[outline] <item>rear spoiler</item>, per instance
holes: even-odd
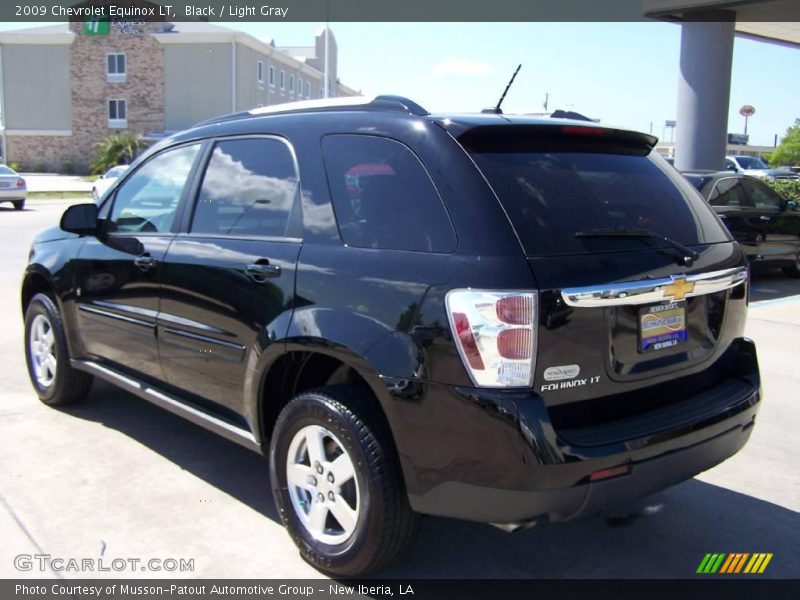
[[[560,123],[546,124],[504,124],[482,125],[469,128],[456,138],[468,150],[480,152],[493,152],[590,151],[605,152],[626,151],[638,154],[647,154],[653,149],[658,141],[657,137],[645,133],[599,126],[577,121],[564,121]]]

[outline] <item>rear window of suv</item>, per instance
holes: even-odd
[[[376,136],[353,134],[336,134],[323,137],[322,148],[334,210],[342,238],[347,245],[355,247],[437,253],[450,253],[456,249],[456,237],[443,202],[423,165],[407,146],[395,140]]]
[[[730,240],[710,209],[694,188],[662,160],[652,156],[645,146],[577,137],[573,141],[566,136],[531,139],[536,134],[520,135],[518,131],[504,140],[500,132],[490,139],[473,137],[467,149],[493,188],[515,227],[528,256],[543,256],[668,247],[662,238],[596,236],[575,236],[580,232],[607,229],[649,230],[688,246],[724,242]]]

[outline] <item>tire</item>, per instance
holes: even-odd
[[[27,308],[25,316],[25,350],[28,372],[33,386],[40,400],[45,404],[53,406],[72,404],[86,397],[93,381],[93,376],[70,367],[69,354],[62,320],[58,308],[50,297],[41,293],[34,296]]]
[[[399,557],[415,536],[419,519],[409,506],[399,464],[389,429],[382,415],[375,410],[376,399],[362,388],[351,386],[336,386],[305,392],[294,398],[280,413],[274,429],[270,450],[270,469],[273,495],[281,519],[304,559],[319,570],[337,576],[359,576],[379,569]],[[294,466],[293,485],[289,482],[290,456]],[[316,469],[314,457],[321,453],[323,459]],[[353,476],[348,477],[347,462],[348,458]],[[309,452],[314,445],[319,450]],[[346,516],[341,522],[338,515]]]
[[[794,265],[783,268],[785,275],[792,278],[800,278],[800,253],[798,253]]]
[[[25,205],[25,200],[21,200],[19,201],[13,201],[12,203],[15,210],[23,210]]]

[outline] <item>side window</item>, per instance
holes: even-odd
[[[751,179],[743,179],[743,184],[749,195],[752,202],[757,209],[780,210],[781,206],[781,198],[778,194],[762,183]]]
[[[170,230],[182,192],[200,148],[200,143],[165,151],[157,155],[136,170],[119,188],[116,193],[108,222],[108,231],[123,233],[130,232],[165,232]]]
[[[720,179],[717,183],[713,193],[709,200],[710,204],[717,206],[744,207],[748,205],[747,197],[739,179],[734,177]]]
[[[441,253],[453,252],[456,247],[456,237],[443,203],[428,174],[416,156],[403,144],[386,138],[362,135],[329,135],[322,139],[322,149],[334,210],[343,240],[349,246]]]
[[[204,175],[191,227],[191,232],[215,235],[268,236],[286,236],[290,220],[290,214],[297,198],[298,179],[292,154],[288,146],[279,140],[267,138],[252,138],[220,141],[216,144]]]
[[[725,159],[725,169],[731,171],[737,171],[737,167],[735,163],[731,160],[729,159]]]

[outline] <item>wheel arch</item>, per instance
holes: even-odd
[[[71,356],[76,357],[82,355],[82,346],[76,331],[75,317],[68,309],[69,304],[65,305],[55,278],[47,269],[37,262],[28,266],[23,277],[20,292],[21,312],[24,319],[28,307],[33,298],[39,293],[43,293],[49,296],[59,311],[65,331],[67,346]]]
[[[42,268],[31,266],[26,270],[21,287],[21,297],[20,295],[22,314],[24,319],[27,308],[34,296],[39,293],[44,293],[49,295],[57,305],[61,309],[55,290],[55,286],[49,273]]]
[[[268,455],[268,449],[275,423],[283,407],[297,395],[307,390],[329,386],[346,384],[362,387],[375,399],[375,413],[389,431],[393,431],[386,412],[391,398],[378,373],[373,366],[350,348],[322,340],[312,342],[307,338],[300,340],[288,339],[282,345],[284,350],[276,354],[263,370],[251,395],[253,404],[251,411],[256,437],[264,453]],[[392,446],[396,449],[396,443],[392,434]]]

